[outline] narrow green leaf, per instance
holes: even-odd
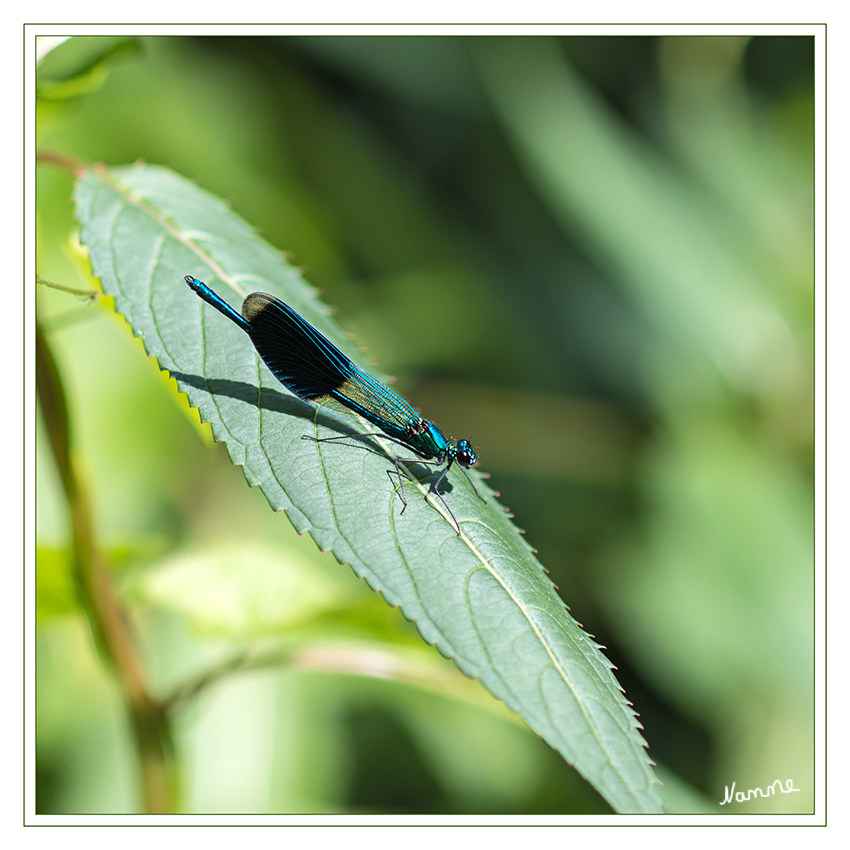
[[[287,393],[266,369],[246,335],[194,295],[182,280],[189,273],[207,282],[238,308],[246,292],[264,291],[281,297],[358,363],[364,360],[297,272],[220,201],[164,168],[140,166],[85,172],[76,186],[76,212],[95,274],[148,350],[173,376],[253,487],[259,485],[274,510],[283,510],[300,533],[309,532],[321,549],[331,551],[416,624],[422,636],[519,714],[620,812],[659,812],[662,805],[638,723],[597,644],[572,619],[526,543],[476,471],[470,474],[487,503],[482,503],[459,470],[452,470],[446,497],[460,526],[460,535],[426,481],[404,482],[408,507],[402,517],[392,458],[411,454],[389,441],[374,439],[320,443],[302,440],[302,436],[335,436],[357,430],[317,413],[311,406]]]

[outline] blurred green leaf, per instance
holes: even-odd
[[[64,100],[80,96],[100,88],[105,81],[113,65],[124,58],[138,54],[141,50],[141,42],[138,38],[116,37],[112,38],[94,37],[73,37],[46,54],[39,64],[36,84],[38,98],[46,100]]]
[[[71,549],[39,546],[36,553],[36,612],[39,623],[44,619],[60,616],[82,610],[75,586]],[[148,538],[108,547],[105,556],[112,570],[117,574],[130,563],[152,560],[161,556],[164,545],[161,540]]]
[[[540,195],[568,232],[582,231],[589,247],[617,276],[667,344],[683,350],[699,345],[731,385],[741,391],[759,390],[776,378],[777,372],[789,358],[795,358],[794,339],[783,315],[764,290],[759,257],[741,249],[727,216],[719,216],[712,196],[674,170],[594,96],[564,58],[555,39],[511,39],[506,46],[484,38],[476,45],[483,76],[495,107],[531,179],[538,185]]]
[[[70,550],[54,549],[39,546],[36,553],[36,612],[37,622],[79,610],[80,605],[74,584]]]
[[[283,392],[243,334],[197,298],[182,281],[187,273],[243,296],[242,286],[271,292],[284,299],[356,361],[364,362],[299,275],[220,201],[164,168],[142,167],[88,170],[78,181],[75,196],[82,241],[89,249],[94,273],[163,369],[168,369],[229,452],[252,486],[259,485],[274,510],[283,510],[300,533],[308,531],[323,550],[330,550],[415,623],[424,638],[509,705],[588,779],[618,812],[660,811],[661,803],[636,719],[599,648],[570,617],[526,543],[476,474],[472,474],[489,503],[484,507],[459,472],[452,475],[448,498],[461,527],[460,535],[423,482],[410,481],[406,515],[387,478],[397,446],[374,441],[381,451],[301,440],[302,436],[339,432],[339,425],[324,421],[309,405]]]
[[[148,603],[184,615],[199,630],[222,634],[238,639],[278,632],[338,606],[347,596],[331,581],[312,568],[308,560],[294,552],[242,540],[216,542],[214,547],[182,552],[161,562],[140,577],[137,589]]]

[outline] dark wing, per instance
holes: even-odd
[[[246,298],[241,311],[250,326],[249,334],[258,352],[271,371],[286,388],[301,398],[315,402],[339,388],[356,370],[355,364],[285,303],[265,293],[253,293]]]

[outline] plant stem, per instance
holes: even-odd
[[[87,491],[72,457],[67,406],[62,381],[49,345],[37,323],[36,328],[36,377],[38,394],[53,454],[70,507],[76,580],[87,611],[96,643],[113,668],[123,688],[138,753],[146,812],[167,813],[174,811],[173,753],[168,719],[161,705],[150,696],[125,613],[119,604],[105,559],[96,545]]]

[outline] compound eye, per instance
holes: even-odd
[[[469,441],[464,439],[459,441],[457,445],[457,454],[456,456],[457,462],[464,466],[471,466],[475,465],[477,458],[474,450]]]

